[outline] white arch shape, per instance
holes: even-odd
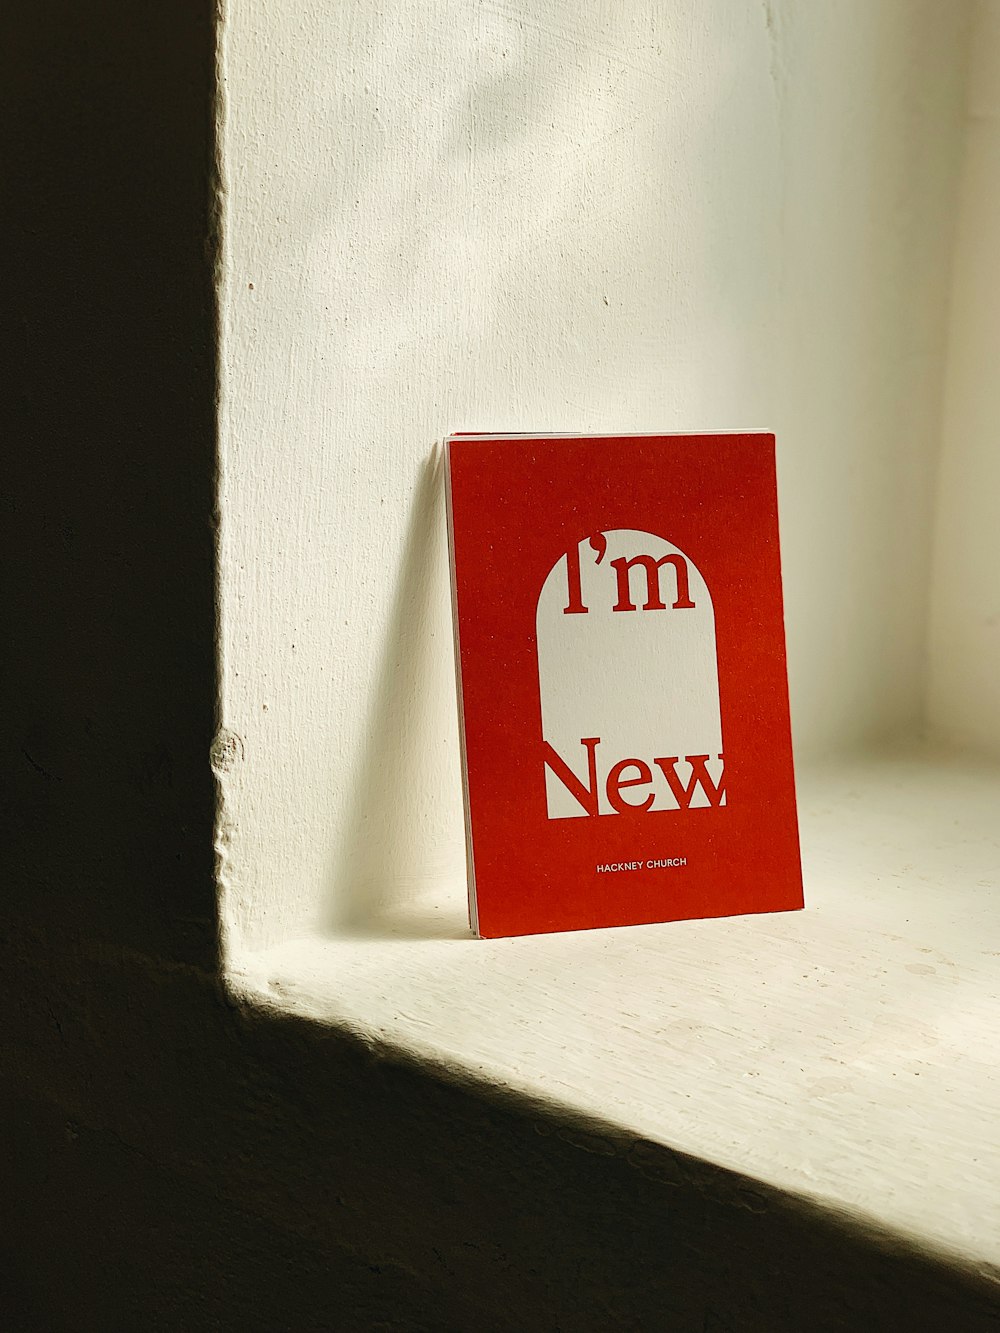
[[[726,803],[724,792],[714,798],[699,781],[687,802],[656,759],[679,759],[674,772],[683,787],[689,786],[698,766],[687,763],[687,756],[708,756],[707,777],[722,784],[723,752],[714,610],[709,587],[695,564],[676,546],[654,533],[620,528],[586,537],[554,563],[539,593],[535,616],[543,742],[548,817],[560,818],[702,808]]]

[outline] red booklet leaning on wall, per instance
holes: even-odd
[[[475,933],[489,937],[800,908],[802,895],[787,695],[773,436],[754,433],[686,436],[548,437],[457,435],[448,440],[449,521],[469,867],[470,917]]]

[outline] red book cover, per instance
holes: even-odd
[[[793,909],[803,905],[788,708],[773,435],[747,434],[597,437],[452,436],[447,449],[448,501],[472,927],[480,936],[493,937]]]

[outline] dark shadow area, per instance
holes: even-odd
[[[436,769],[427,756],[440,746],[438,695],[441,688],[454,692],[453,676],[441,683],[433,638],[434,602],[443,592],[437,581],[445,579],[444,455],[437,446],[423,463],[414,496],[382,658],[372,690],[364,753],[340,850],[331,870],[329,929],[361,938],[469,938],[464,902],[453,910],[420,900],[433,879],[434,858],[426,826],[434,821],[433,798],[429,793],[423,820],[412,792],[428,791],[428,771],[433,779]]]
[[[177,971],[164,980],[111,960],[77,987],[58,980],[48,998],[60,1016],[61,1034],[46,1022],[40,1000],[21,1012],[11,1036],[19,1055],[0,1080],[0,1113],[11,1131],[0,1146],[0,1184],[18,1239],[16,1268],[0,1249],[0,1281],[31,1317],[18,1326],[59,1329],[566,1329],[666,1329],[689,1333],[800,1333],[802,1329],[987,1333],[1000,1315],[996,1275],[953,1266],[848,1219],[664,1148],[417,1063],[371,1040],[303,1019],[224,1004],[209,982]],[[86,1016],[98,1004],[127,1000],[131,1005],[113,1048],[88,1045]],[[36,988],[30,966],[0,969],[0,1004]],[[57,1062],[61,1070],[57,1098],[39,1098],[32,1072]],[[155,1033],[159,1059],[150,1067],[145,1047]]]
[[[39,924],[53,919],[133,949],[208,966],[215,965],[215,908],[212,875],[212,783],[208,757],[215,713],[213,527],[215,458],[212,174],[214,61],[213,7],[208,0],[57,2],[7,7],[0,22],[0,157],[6,189],[0,217],[5,378],[1,411],[6,456],[0,516],[4,650],[0,760],[4,896],[8,913]]]

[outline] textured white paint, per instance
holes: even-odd
[[[453,429],[630,431],[774,426],[778,436],[793,713],[800,754],[819,754],[915,729],[922,718],[932,505],[969,6],[910,0],[750,3],[418,3],[334,7],[280,0],[266,10],[235,7],[224,28],[226,209],[222,446],[223,723],[222,909],[230,975],[250,998],[406,1051],[425,1067],[590,1116],[596,1138],[622,1130],[979,1263],[997,1262],[998,1202],[995,925],[997,775],[915,762],[836,772],[805,801],[807,913],[486,943],[467,939],[450,631],[437,440]]]
[[[945,418],[932,597],[929,710],[933,730],[953,741],[1000,755],[1000,357],[1000,12],[1000,0],[981,0],[977,7],[973,65],[971,71],[950,326]]]
[[[313,929],[367,920],[391,904],[463,877],[453,676],[435,440],[457,428],[641,431],[774,426],[778,431],[793,713],[800,753],[815,752],[914,725],[919,712],[929,513],[966,7],[925,0],[846,0],[833,6],[729,0],[474,3],[470,0],[408,0],[404,5],[281,0],[230,6],[221,38],[226,91],[222,498],[223,723],[237,739],[222,779],[227,807],[220,831],[224,928],[231,953]]]
[[[1000,770],[947,760],[927,762],[910,753],[893,762],[864,761],[810,776],[802,785],[803,850],[810,902],[801,913],[490,941],[469,938],[461,895],[443,896],[374,939],[296,941],[246,961],[242,985],[258,998],[414,1053],[423,1061],[592,1118],[595,1135],[625,1132],[845,1211],[854,1218],[991,1267],[1000,1282],[1000,1049],[1000,922],[995,911],[1000,861]]]

